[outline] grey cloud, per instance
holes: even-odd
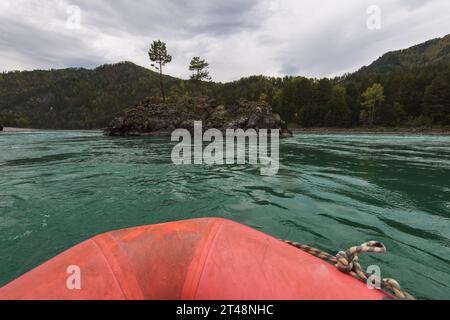
[[[411,0],[407,1],[401,0],[397,0],[397,3],[402,6],[406,6],[409,10],[414,10],[424,6],[432,3],[436,1],[434,0]]]
[[[263,17],[258,9],[259,0],[238,1],[234,0],[224,1],[201,0],[193,1],[161,0],[147,1],[143,0],[127,1],[109,1],[105,0],[93,1],[80,0],[73,2],[81,8],[85,22],[101,30],[111,32],[128,32],[137,35],[145,35],[151,33],[158,33],[164,35],[170,33],[171,37],[177,36],[190,36],[199,35],[224,36],[245,30],[251,30],[256,28],[262,23]]]
[[[75,66],[93,67],[101,63],[102,58],[89,53],[90,49],[81,40],[76,37],[59,36],[57,33],[45,32],[31,28],[26,24],[6,18],[3,18],[0,22],[0,30],[7,30],[7,32],[2,32],[0,36],[0,51],[9,52],[14,51],[14,55],[23,60],[30,60],[39,68],[57,68]],[[21,69],[19,65],[14,69]]]
[[[119,1],[101,0],[51,0],[47,1],[29,0],[25,1],[3,0],[0,5],[0,69],[45,68],[57,68],[71,66],[90,67],[122,60],[129,60],[141,65],[148,66],[146,50],[149,41],[159,38],[168,42],[169,49],[175,60],[166,68],[172,75],[187,77],[187,61],[194,55],[204,55],[211,63],[211,71],[216,80],[224,81],[237,79],[241,76],[255,74],[282,75],[300,75],[319,77],[353,71],[377,58],[384,53],[443,35],[450,30],[450,23],[447,16],[450,5],[449,0],[347,0],[340,2],[336,0],[285,0],[281,2],[274,0],[150,0]],[[83,32],[70,32],[52,29],[51,22],[63,23],[66,17],[64,3],[80,6]],[[369,31],[366,26],[366,7],[377,2],[382,7],[383,19],[383,29],[376,31]],[[59,6],[58,10],[45,10],[48,5]],[[40,10],[38,15],[34,15],[34,10]],[[17,10],[23,10],[18,16]]]

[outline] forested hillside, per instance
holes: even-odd
[[[406,49],[390,52],[384,55],[367,67],[363,67],[358,73],[360,74],[365,73],[382,73],[414,68],[418,66],[424,66],[442,63],[450,63],[450,35],[445,36],[447,37],[430,40],[424,43]]]
[[[371,125],[396,126],[411,126],[450,125],[450,35],[444,38],[432,40],[414,47],[386,54],[369,66],[361,68],[358,72],[333,79],[310,79],[302,77],[291,77],[279,78],[255,76],[224,84],[211,82],[187,81],[165,76],[164,81],[170,99],[185,95],[204,94],[216,99],[221,103],[231,104],[240,99],[265,101],[273,105],[275,111],[281,114],[282,118],[289,123],[305,127],[314,126],[345,127]],[[160,95],[158,77],[156,73],[128,62],[111,65],[106,65],[93,70],[75,69],[0,73],[0,123],[9,126],[44,128],[101,128],[123,110],[134,105],[146,97],[158,99]]]
[[[44,128],[82,129],[99,128],[106,126],[112,118],[124,109],[149,96],[159,95],[159,88],[158,75],[151,71],[128,62],[111,65],[104,65],[93,70],[81,69],[71,69],[40,71],[14,72],[0,74],[0,123],[10,126]],[[175,78],[165,77],[166,83],[171,86],[180,81]]]

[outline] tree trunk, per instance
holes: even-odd
[[[159,64],[160,68],[159,67],[160,75],[160,87],[163,100],[164,103],[166,100],[164,89],[163,80],[162,65],[161,61]]]
[[[376,110],[379,109],[380,103],[380,101],[376,101],[372,108],[372,125],[374,122],[374,115]]]
[[[370,127],[372,127],[374,123],[374,118],[375,106],[371,106],[369,110],[369,123]]]

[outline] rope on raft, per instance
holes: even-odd
[[[358,254],[363,253],[373,253],[377,254],[386,252],[386,247],[381,242],[371,241],[365,243],[359,246],[355,246],[345,251],[340,251],[334,256],[315,248],[295,242],[284,240],[284,242],[303,251],[319,258],[334,265],[342,272],[349,274],[357,279],[367,283],[367,281],[371,275],[366,273],[363,271],[359,262]],[[383,279],[380,281],[381,285],[381,289],[399,299],[416,300],[413,296],[402,290],[398,282],[393,279]]]

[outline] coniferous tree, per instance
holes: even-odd
[[[444,124],[450,124],[450,71],[435,78],[431,84],[426,90],[424,98],[424,111],[426,115],[432,118],[435,123]]]
[[[163,101],[167,100],[166,99],[163,80],[163,67],[168,63],[172,62],[172,56],[167,53],[166,43],[159,40],[152,42],[148,53],[150,60],[153,62],[152,65],[159,73],[160,77],[160,88]]]
[[[209,63],[204,59],[199,58],[201,57],[193,57],[190,63],[189,70],[193,72],[193,73],[190,78],[191,80],[200,82],[201,81],[207,80],[207,81],[211,80],[211,79],[208,68],[209,68]]]

